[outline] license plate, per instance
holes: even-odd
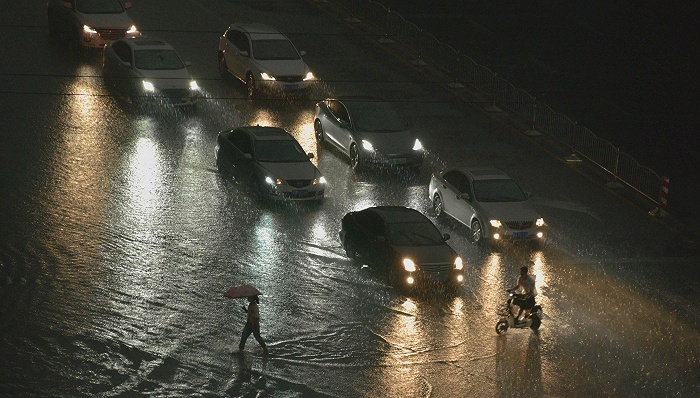
[[[434,281],[438,281],[442,282],[447,281],[448,277],[447,275],[443,274],[433,274],[430,278]]]
[[[285,85],[285,89],[288,90],[292,91],[293,90],[297,90],[298,86],[294,84],[292,85]]]
[[[296,191],[292,191],[292,196],[295,197],[304,197],[308,195],[308,190],[294,190]]]
[[[515,232],[513,235],[514,239],[524,239],[528,238],[529,235],[528,232]]]
[[[393,164],[404,164],[406,163],[406,159],[404,158],[397,158],[393,159],[390,159],[390,163]]]

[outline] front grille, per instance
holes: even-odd
[[[287,184],[293,187],[298,188],[306,187],[312,184],[312,180],[286,180]]]
[[[280,82],[289,83],[302,82],[303,80],[303,76],[278,76],[277,75],[276,80]]]
[[[163,89],[165,90],[161,90],[162,95],[166,97],[171,99],[178,100],[178,101],[183,98],[185,98],[189,96],[189,91],[185,89]]]
[[[437,273],[449,271],[452,269],[452,264],[446,263],[433,263],[429,264],[420,264],[420,269],[423,271],[427,273]]]
[[[321,196],[323,195],[323,191],[314,191],[300,190],[298,191],[293,191],[285,193],[284,192],[284,197],[292,199],[301,199],[312,198],[317,196]]]
[[[101,38],[106,41],[112,41],[125,37],[126,33],[126,29],[97,29],[97,31]]]
[[[504,223],[511,229],[516,230],[521,230],[528,229],[532,227],[533,223],[532,221],[508,221]]]

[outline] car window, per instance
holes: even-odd
[[[233,131],[230,136],[229,140],[237,149],[243,153],[248,153],[252,155],[252,147],[249,138],[245,132],[239,131]]]
[[[355,128],[359,130],[374,132],[394,132],[407,130],[408,126],[399,116],[392,106],[388,103],[376,101],[370,102],[356,102],[348,103],[348,107],[350,111],[351,120]]]
[[[494,179],[492,180],[480,180],[474,181],[474,195],[477,201],[484,202],[513,202],[526,200],[526,196],[515,181],[507,179]]]
[[[290,140],[259,140],[255,142],[254,151],[255,159],[260,162],[304,162],[310,160],[304,152],[300,145],[296,141]]]
[[[349,123],[349,118],[347,110],[343,104],[336,100],[330,100],[328,103],[328,107],[334,116],[341,121]]]
[[[389,225],[389,239],[392,244],[400,246],[426,246],[444,244],[444,238],[433,224],[427,221],[425,222],[397,223],[393,223]]]
[[[124,10],[121,4],[118,0],[75,0],[75,10],[82,13],[91,14],[101,14],[118,13],[122,13]]]
[[[231,30],[227,36],[233,45],[240,51],[247,51],[250,55],[250,47],[247,35],[240,31],[236,30]]]
[[[180,58],[174,50],[165,49],[161,50],[155,49],[151,49],[147,50],[138,50],[134,51],[134,64],[136,68],[146,70],[172,70],[183,69],[185,66]]]
[[[301,58],[293,46],[292,43],[286,40],[256,40],[252,42],[253,50],[253,57],[258,60],[297,60]]]

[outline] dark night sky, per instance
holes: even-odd
[[[698,82],[700,47],[695,19],[700,13],[700,2],[684,5],[673,2],[645,2],[614,0],[594,2],[586,1],[565,2],[550,0],[515,1],[496,0],[492,1],[457,0],[430,1],[426,0],[384,0],[382,4],[387,5],[442,41],[491,69],[512,83],[611,142],[660,174],[670,176],[672,184],[668,205],[697,216],[700,197],[700,139],[695,138],[700,128]]]

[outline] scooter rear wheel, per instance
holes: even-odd
[[[503,319],[502,319],[497,322],[497,323],[495,327],[496,332],[500,335],[501,335],[505,334],[508,329],[508,324],[507,320]]]

